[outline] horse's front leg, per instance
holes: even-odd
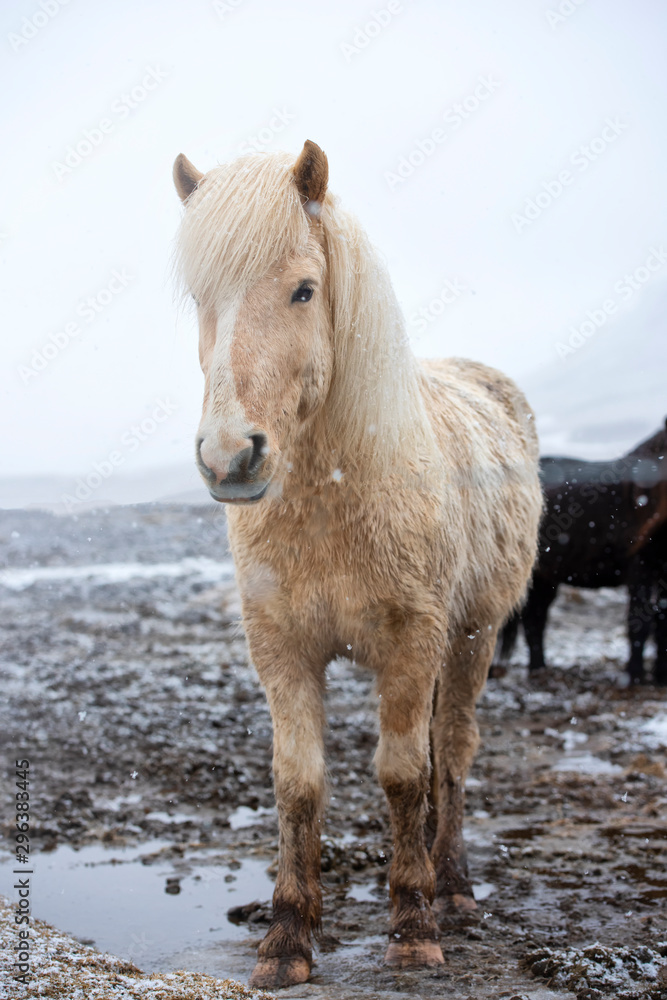
[[[496,630],[487,626],[470,626],[463,634],[452,639],[451,647],[438,682],[432,730],[434,757],[434,787],[438,817],[436,834],[431,852],[436,872],[436,898],[434,908],[437,916],[447,924],[451,918],[468,920],[477,908],[469,875],[463,834],[464,792],[467,775],[479,743],[479,735],[475,712],[475,705],[486,681],[496,642]]]
[[[284,637],[274,643],[264,637],[260,648],[272,647],[275,653],[265,657],[250,645],[254,661],[267,694],[273,722],[273,765],[274,783],[279,819],[279,866],[273,898],[273,915],[269,929],[258,949],[258,959],[249,985],[270,989],[305,982],[309,976],[312,960],[311,933],[319,928],[321,916],[320,829],[325,800],[325,772],[323,746],[323,700],[324,666],[315,665],[296,651],[286,652]]]
[[[378,681],[380,700],[380,735],[375,761],[379,779],[387,796],[391,817],[394,848],[389,880],[392,908],[386,964],[399,967],[435,966],[444,963],[439,941],[439,932],[431,908],[435,890],[435,872],[425,844],[424,830],[430,774],[429,757],[429,729],[436,669],[431,673],[421,669],[412,670],[403,662],[383,670]]]

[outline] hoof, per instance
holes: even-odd
[[[451,903],[456,912],[462,915],[474,914],[478,909],[477,903],[473,897],[458,893],[451,896]]]
[[[389,945],[385,955],[384,961],[386,965],[396,968],[410,968],[433,967],[445,964],[443,954],[440,946],[437,942],[429,940],[417,940],[413,941],[392,941]]]
[[[450,895],[435,898],[432,906],[433,912],[441,928],[468,926],[479,922],[479,908],[473,897],[462,893],[455,893]]]
[[[258,960],[249,981],[249,985],[254,988],[271,989],[290,986],[306,982],[310,974],[311,969],[309,961],[301,956],[265,958]]]

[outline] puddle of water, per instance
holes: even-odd
[[[256,825],[264,815],[275,814],[276,812],[275,808],[270,808],[260,807],[255,809],[245,806],[240,806],[229,815],[228,820],[231,829],[234,831]]]
[[[573,772],[588,775],[614,775],[623,773],[623,767],[601,759],[589,753],[583,753],[566,755],[558,760],[553,766],[552,770],[564,772]]]
[[[386,887],[382,886],[379,888],[376,882],[359,885],[351,885],[348,895],[348,900],[359,902],[375,902],[386,901],[388,894]],[[497,890],[495,884],[485,882],[473,883],[473,891],[475,900],[481,901],[486,899]]]
[[[476,823],[469,822],[465,824],[463,830],[463,839],[466,844],[483,847],[488,845],[491,841],[494,835],[493,827],[488,817],[475,817]]]
[[[497,890],[495,884],[485,882],[473,884],[473,889],[474,899],[477,901],[481,901],[486,899]]]
[[[336,958],[343,961],[362,957],[367,958],[370,954],[376,961],[378,955],[381,955],[386,947],[387,940],[386,935],[375,935],[358,939],[353,943],[343,942],[343,946],[336,953]]]
[[[377,902],[387,894],[386,888],[382,887],[381,892],[382,895],[378,895],[378,887],[376,882],[359,885],[352,885],[349,891],[348,899],[358,902]]]
[[[515,840],[530,840],[538,836],[542,836],[544,833],[544,828],[540,826],[536,826],[532,827],[528,826],[514,829],[506,829],[502,831],[502,836],[504,839]]]
[[[193,823],[197,821],[198,817],[190,814],[176,812],[172,813],[168,813],[164,811],[155,811],[146,814],[144,819],[160,822],[166,825],[174,824],[175,825],[185,823]]]
[[[667,899],[667,888],[656,888],[652,889],[648,889],[638,894],[638,900],[649,905],[659,900]]]
[[[231,942],[248,937],[248,926],[236,926],[227,921],[226,912],[232,906],[254,900],[270,900],[274,886],[266,872],[267,862],[254,859],[218,865],[198,864],[196,856],[191,857],[185,873],[176,868],[171,857],[157,858],[150,864],[142,864],[141,858],[172,844],[168,841],[159,840],[132,847],[110,848],[94,845],[76,851],[66,846],[34,856],[33,897],[34,915],[81,939],[94,942],[95,947],[132,960],[145,971],[157,970],[166,957],[187,947],[199,947],[225,940]]]
[[[648,905],[652,905],[659,900],[667,899],[667,881],[662,872],[656,873],[643,866],[635,864],[618,865],[617,870],[625,871],[634,884],[642,887],[637,896],[638,900]]]

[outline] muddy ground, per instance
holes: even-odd
[[[86,892],[65,929],[105,950],[110,944],[99,918],[104,907],[100,851],[132,892],[134,872],[153,868],[161,877],[155,913],[128,943],[125,956],[146,970],[187,969],[247,981],[270,910],[268,874],[275,872],[277,837],[270,773],[271,731],[267,706],[247,657],[220,508],[141,505],[60,518],[38,511],[0,511],[0,627],[0,721],[4,774],[2,807],[3,873],[13,851],[14,758],[30,758],[31,847],[35,866],[34,916],[56,921],[58,899],[40,912],[39,880],[69,848],[99,852],[86,871]],[[667,997],[667,696],[663,688],[622,686],[624,591],[584,593],[565,588],[552,614],[547,653],[553,666],[543,678],[527,680],[521,647],[505,675],[491,678],[479,706],[482,745],[468,783],[466,827],[472,878],[481,901],[478,924],[443,930],[444,968],[439,972],[395,973],[381,966],[387,923],[387,864],[391,851],[386,807],[371,766],[377,733],[372,676],[352,663],[333,663],[329,671],[327,744],[332,794],[323,841],[324,933],[310,983],[282,995],[347,998],[376,997],[533,998]],[[187,904],[189,890],[206,883],[208,901],[221,899],[216,925],[193,945],[187,909],[182,910],[182,937],[160,950],[151,946],[172,906]],[[242,911],[235,926],[225,918],[230,902]],[[12,900],[11,881],[4,880],[3,893]]]

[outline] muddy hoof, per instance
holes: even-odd
[[[456,911],[462,915],[469,914],[473,914],[479,909],[474,897],[458,893],[460,894],[453,894],[451,898],[451,902]]]
[[[256,988],[271,989],[290,986],[306,982],[310,974],[310,963],[302,956],[259,959],[249,981],[249,985]]]
[[[472,896],[461,893],[454,894],[435,898],[432,906],[433,912],[440,927],[463,926],[478,923],[480,912],[476,902]]]
[[[384,961],[386,965],[396,968],[409,968],[432,967],[444,964],[444,960],[441,948],[437,942],[428,940],[419,940],[415,941],[392,941],[389,945],[385,955]]]

